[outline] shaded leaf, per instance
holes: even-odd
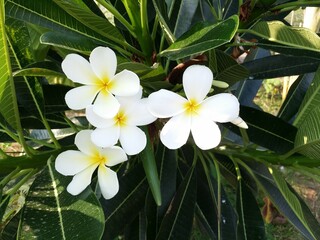
[[[237,193],[237,198],[236,205],[237,211],[239,218],[237,239],[241,240],[242,239],[265,239],[265,235],[264,224],[260,211],[259,207],[256,200],[254,196],[248,187],[244,183],[241,179],[238,184]]]
[[[102,206],[105,213],[105,230],[104,234],[103,239],[113,239],[123,231],[126,225],[132,222],[138,215],[140,211],[143,207],[148,188],[148,184],[142,166],[137,166],[129,171],[128,173],[123,176],[119,177],[119,191],[115,197],[109,200],[101,199]]]
[[[28,194],[23,212],[22,220],[19,230],[19,239],[28,239],[32,238],[43,239],[53,238],[58,239],[72,239],[76,238],[93,239],[100,239],[104,228],[104,219],[103,212],[99,203],[94,194],[89,187],[78,196],[73,196],[66,191],[66,187],[72,178],[65,177],[56,172],[54,168],[54,164],[49,159],[47,166],[37,177],[31,187]]]
[[[240,111],[240,116],[242,117],[249,127],[246,131],[249,137],[249,140],[253,142],[278,153],[284,153],[290,151],[294,146],[294,140],[296,135],[297,129],[283,120],[272,115],[249,107],[241,106]],[[228,128],[237,133],[239,133],[239,129],[233,125],[229,124]]]
[[[230,41],[233,37],[238,27],[239,21],[238,16],[233,16],[225,20],[215,24],[204,23],[202,22],[197,24],[184,34],[168,48],[160,53],[159,55],[174,60],[179,59],[206,51],[215,48],[224,44]]]
[[[196,175],[194,171],[194,167],[192,167],[187,174],[179,187],[173,200],[170,205],[168,210],[160,226],[159,232],[156,239],[173,239],[182,240],[189,239],[190,237],[193,221],[194,212],[196,200]]]
[[[266,57],[260,59],[246,62],[245,61],[242,65],[248,69],[250,73],[249,80],[257,79],[261,79],[281,77],[285,76],[298,75],[302,74],[316,71],[320,63],[320,60],[312,58],[306,57],[300,57],[298,58],[294,56],[278,55]]]

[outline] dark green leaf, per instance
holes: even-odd
[[[103,212],[100,205],[93,192],[88,188],[79,195],[75,197],[70,194],[66,191],[66,187],[72,178],[65,177],[55,171],[53,163],[49,160],[46,168],[36,178],[29,191],[24,209],[19,232],[19,239],[28,239],[32,238],[43,239],[53,238],[58,239],[72,239],[76,238],[89,239],[100,239],[104,228],[104,219]]]
[[[249,137],[249,140],[253,142],[269,149],[276,152],[280,153],[284,153],[289,151],[293,148],[294,144],[294,140],[296,135],[297,129],[283,120],[272,115],[249,107],[241,106],[240,110],[240,114],[249,127],[246,131]],[[232,131],[239,132],[238,128],[233,125],[228,125]]]
[[[160,53],[160,56],[166,57],[173,60],[179,59],[206,51],[215,48],[224,44],[230,41],[233,37],[238,27],[239,21],[238,16],[233,16],[225,20],[215,24],[203,23],[197,24],[184,34],[168,48]]]
[[[265,235],[264,224],[260,211],[259,207],[256,200],[254,196],[248,187],[244,183],[241,179],[238,184],[237,195],[237,212],[239,217],[238,230],[237,239],[241,240],[244,239],[248,240],[253,239],[265,239]]]
[[[104,210],[106,219],[105,224],[105,230],[103,239],[113,239],[117,236],[123,231],[125,226],[133,221],[138,215],[141,209],[143,208],[146,194],[148,189],[148,184],[142,166],[137,166],[123,176],[119,177],[119,191],[115,197],[107,201],[103,199],[101,199],[102,206]]]
[[[255,60],[246,62],[241,64],[249,70],[250,74],[249,79],[253,80],[254,79],[261,79],[281,77],[285,76],[298,75],[302,74],[316,71],[320,63],[319,59],[310,58],[306,57],[300,57],[298,58],[294,56],[279,55],[275,55]]]
[[[187,174],[183,180],[177,191],[177,192],[166,213],[160,227],[159,232],[156,238],[157,240],[168,239],[185,240],[190,238],[193,221],[194,212],[196,200],[196,175],[193,166]]]

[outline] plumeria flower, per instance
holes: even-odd
[[[177,149],[186,143],[191,131],[195,143],[200,149],[207,150],[215,147],[221,142],[221,133],[219,127],[215,122],[221,122],[219,123],[234,121],[242,126],[246,127],[245,123],[241,125],[240,122],[243,121],[239,116],[239,103],[237,99],[234,95],[227,93],[222,93],[206,98],[211,88],[213,79],[213,75],[211,71],[208,67],[200,65],[192,65],[186,69],[183,75],[183,86],[187,99],[173,92],[166,90],[160,90],[150,94],[148,108],[153,115],[159,118],[171,118],[164,126],[160,134],[160,138],[163,144],[170,149]]]
[[[116,144],[119,140],[122,147],[128,155],[135,155],[142,151],[146,145],[146,135],[138,126],[144,126],[156,120],[156,118],[147,110],[147,99],[145,98],[141,99],[142,95],[142,89],[135,96],[126,98],[116,97],[120,103],[120,109],[114,118],[103,118],[96,114],[95,113],[92,106],[87,107],[86,112],[86,117],[91,124],[96,127],[91,136],[92,141],[98,146],[105,147]]]
[[[119,185],[117,175],[114,171],[109,168],[127,160],[127,156],[121,147],[115,146],[104,148],[98,147],[92,143],[91,138],[92,130],[83,130],[78,133],[75,138],[75,145],[78,147],[79,151],[75,150],[70,150],[63,152],[56,157],[55,166],[56,170],[60,173],[67,176],[74,176],[67,188],[68,192],[73,195],[77,195],[80,193],[90,184],[93,172],[98,168],[97,172],[98,176],[98,181],[102,194],[105,199],[109,199],[116,195],[119,189]]]
[[[113,96],[131,96],[137,93],[140,87],[140,82],[138,77],[133,71],[124,70],[116,74],[117,62],[115,53],[109,47],[97,47],[90,53],[89,62],[84,58],[77,54],[68,54],[62,63],[62,69],[68,78],[75,82],[83,84],[83,86],[77,87],[67,92],[65,99],[68,107],[74,110],[84,109],[93,103],[93,111],[102,117],[113,117],[118,112],[120,105],[116,98]]]

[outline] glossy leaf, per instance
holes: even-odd
[[[104,219],[103,212],[100,205],[93,192],[88,188],[77,196],[73,196],[66,191],[67,184],[71,181],[71,177],[65,177],[55,171],[53,163],[49,159],[47,166],[37,177],[31,187],[27,196],[19,231],[19,239],[28,239],[32,238],[43,239],[53,238],[58,239],[71,239],[75,238],[94,239],[99,239],[102,235],[104,227]]]
[[[242,117],[249,127],[246,131],[248,135],[250,141],[264,147],[269,149],[278,153],[284,153],[290,151],[294,146],[294,140],[296,135],[297,129],[293,126],[278,118],[270,114],[249,107],[241,106],[240,111],[240,116]],[[228,125],[229,128],[238,134],[239,129],[233,125]]]
[[[201,23],[197,24],[184,34],[168,48],[160,53],[160,56],[168,58],[174,60],[179,59],[206,51],[220,46],[230,41],[233,37],[238,27],[239,21],[238,16],[233,16],[216,24]]]
[[[284,22],[276,21],[269,22],[261,21],[254,25],[251,32],[252,33],[264,38],[272,42],[280,43],[281,44],[296,47],[294,48],[309,50],[314,51],[320,53],[320,39],[318,35],[312,31],[306,28],[300,28],[288,26],[283,23]]]
[[[259,79],[273,78],[287,76],[298,75],[306,73],[314,72],[318,67],[320,63],[319,59],[310,58],[306,57],[300,57],[298,58],[293,56],[279,55],[275,55],[256,60],[243,63],[242,65],[248,69],[250,73],[249,78],[250,80]]]
[[[301,105],[299,111],[295,120],[294,125],[298,127],[298,132],[295,141],[295,150],[309,157],[316,159],[320,156],[319,154],[320,144],[320,123],[319,125],[320,113],[319,103],[320,99],[320,67],[315,74],[312,83],[308,89]]]
[[[237,211],[239,218],[237,239],[248,239],[246,240],[255,239],[265,239],[265,235],[264,224],[260,211],[259,207],[255,198],[251,191],[245,184],[241,179],[238,184],[237,193],[237,202],[236,200]]]
[[[305,203],[292,188],[285,181],[282,176],[281,177],[275,168],[269,168],[269,169],[261,164],[255,163],[250,163],[249,166],[253,171],[255,175],[255,179],[260,183],[264,190],[277,208],[292,224],[296,229],[308,239],[312,239],[316,240],[320,237],[319,232],[320,227],[319,224]]]
[[[115,197],[109,200],[101,199],[102,206],[104,210],[105,214],[105,230],[104,234],[103,239],[113,239],[121,233],[126,225],[130,223],[138,215],[140,211],[143,207],[145,202],[145,198],[148,188],[148,184],[142,166],[137,166],[123,176],[119,178],[119,191]]]
[[[157,240],[166,239],[178,239],[184,240],[190,238],[191,230],[193,222],[194,211],[196,202],[196,175],[193,168],[191,168],[188,173],[183,180],[177,191],[175,196],[168,209],[160,226],[158,234],[156,238]]]
[[[17,105],[15,95],[15,91],[14,86],[11,69],[10,57],[7,42],[6,32],[5,29],[4,1],[2,0],[0,2],[0,113],[4,118],[14,129],[18,128],[19,121],[19,117],[17,109]]]

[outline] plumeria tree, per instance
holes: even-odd
[[[238,1],[208,0],[137,0],[0,0],[0,166],[0,239],[249,239],[266,239],[265,227],[278,214],[287,220],[307,239],[320,239],[320,225],[303,200],[280,172],[283,167],[300,172],[318,180],[320,173],[320,114],[318,105],[320,98],[320,37],[308,29],[292,26],[285,20],[288,13],[301,7],[320,5],[320,1],[264,0]],[[299,75],[290,88],[276,116],[262,111],[253,101],[263,79]],[[15,146],[16,152],[8,152],[8,146]]]

